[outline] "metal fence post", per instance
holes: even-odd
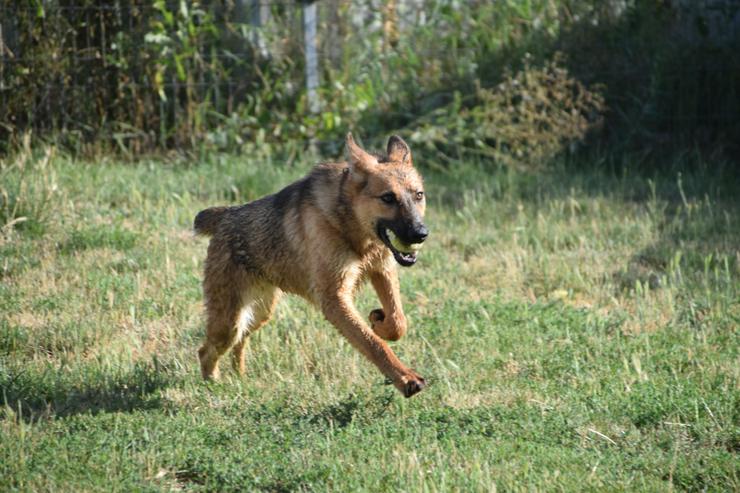
[[[2,20],[0,18],[0,90],[4,89],[4,64],[5,50],[3,38],[2,24]]]
[[[251,13],[251,23],[254,29],[253,40],[254,44],[262,57],[266,58],[269,56],[269,52],[266,40],[263,32],[260,32],[268,22],[271,14],[270,5],[264,0],[252,0]]]
[[[316,46],[317,26],[317,11],[315,2],[305,3],[303,7],[305,58],[306,68],[306,83],[309,112],[316,113],[320,112],[320,104],[317,91],[319,84],[318,59]]]

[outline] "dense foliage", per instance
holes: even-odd
[[[608,143],[634,149],[697,146],[737,153],[740,74],[738,7],[728,2],[664,2],[659,0],[579,1],[511,0],[500,2],[433,0],[383,2],[331,0],[319,1],[320,112],[309,112],[305,89],[302,3],[285,2],[140,0],[20,2],[1,0],[3,48],[0,96],[0,140],[3,150],[18,143],[22,135],[31,130],[76,151],[116,147],[125,153],[173,148],[228,149],[249,152],[266,144],[324,144],[327,152],[339,152],[339,137],[349,128],[361,129],[365,136],[401,131],[434,148],[443,157],[473,150],[507,163],[538,165],[589,135]],[[529,103],[532,95],[543,104]]]

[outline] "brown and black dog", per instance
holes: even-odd
[[[193,225],[197,233],[212,236],[208,249],[203,285],[207,323],[206,339],[199,352],[202,375],[207,379],[218,378],[218,359],[232,347],[234,367],[242,375],[245,370],[244,353],[246,338],[268,321],[282,292],[298,294],[320,308],[327,319],[408,398],[425,388],[425,380],[414,371],[403,365],[384,340],[396,341],[405,334],[407,326],[400,299],[397,265],[410,266],[416,262],[417,251],[429,233],[424,225],[425,199],[422,178],[413,166],[410,148],[399,136],[389,137],[386,156],[377,156],[360,149],[349,133],[346,140],[349,162],[318,164],[307,176],[276,193],[241,206],[208,208],[197,214]],[[354,305],[354,294],[367,278],[371,281],[383,307],[370,312],[370,326],[365,322]]]

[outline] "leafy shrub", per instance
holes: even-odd
[[[473,153],[488,157],[502,164],[530,169],[542,168],[553,157],[565,149],[572,149],[587,136],[589,131],[599,126],[606,107],[599,87],[588,88],[571,76],[559,55],[540,66],[534,66],[526,59],[522,70],[516,73],[508,72],[500,83],[491,88],[478,87],[472,100],[465,108],[460,97],[444,109],[436,111],[431,122],[422,124],[421,128],[412,135],[412,140],[431,146],[438,150],[460,154]]]

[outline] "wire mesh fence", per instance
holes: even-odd
[[[206,140],[218,146],[229,142],[282,137],[320,139],[354,123],[396,128],[450,101],[455,91],[468,95],[476,82],[490,86],[500,81],[506,67],[516,68],[527,53],[539,56],[559,49],[569,54],[572,72],[587,83],[609,83],[613,102],[628,104],[627,98],[644,98],[644,117],[676,122],[689,121],[712,128],[736,124],[738,61],[697,55],[683,61],[642,53],[610,63],[600,59],[623,44],[629,48],[651,48],[617,36],[629,36],[624,20],[640,1],[491,2],[442,0],[324,0],[316,2],[315,35],[306,36],[306,3],[289,0],[160,1],[126,0],[42,0],[23,2],[0,0],[0,141],[5,150],[24,132],[61,136],[67,146],[78,147],[91,142],[108,142],[134,153],[160,147],[192,146]],[[677,2],[668,13],[656,10],[660,16],[673,16],[668,35],[688,45],[720,47],[730,54],[740,23],[740,2],[732,0],[705,0],[698,2]],[[313,91],[307,90],[306,43],[317,46]],[[601,35],[608,36],[609,47],[588,45]],[[640,86],[641,92],[619,90],[619,84]],[[674,103],[679,110],[665,110]]]
[[[133,1],[113,1],[108,5],[85,1],[77,3],[49,2],[19,5],[5,1],[2,6],[2,61],[0,68],[0,101],[7,134],[16,129],[33,129],[41,133],[60,130],[76,135],[81,142],[104,135],[120,141],[129,141],[136,147],[180,145],[190,136],[198,134],[208,112],[230,113],[238,101],[244,101],[251,85],[255,83],[257,56],[245,32],[250,28],[251,10],[264,7],[295,10],[295,4],[286,2],[250,3],[239,7],[214,4],[203,7],[187,3],[141,2]]]

